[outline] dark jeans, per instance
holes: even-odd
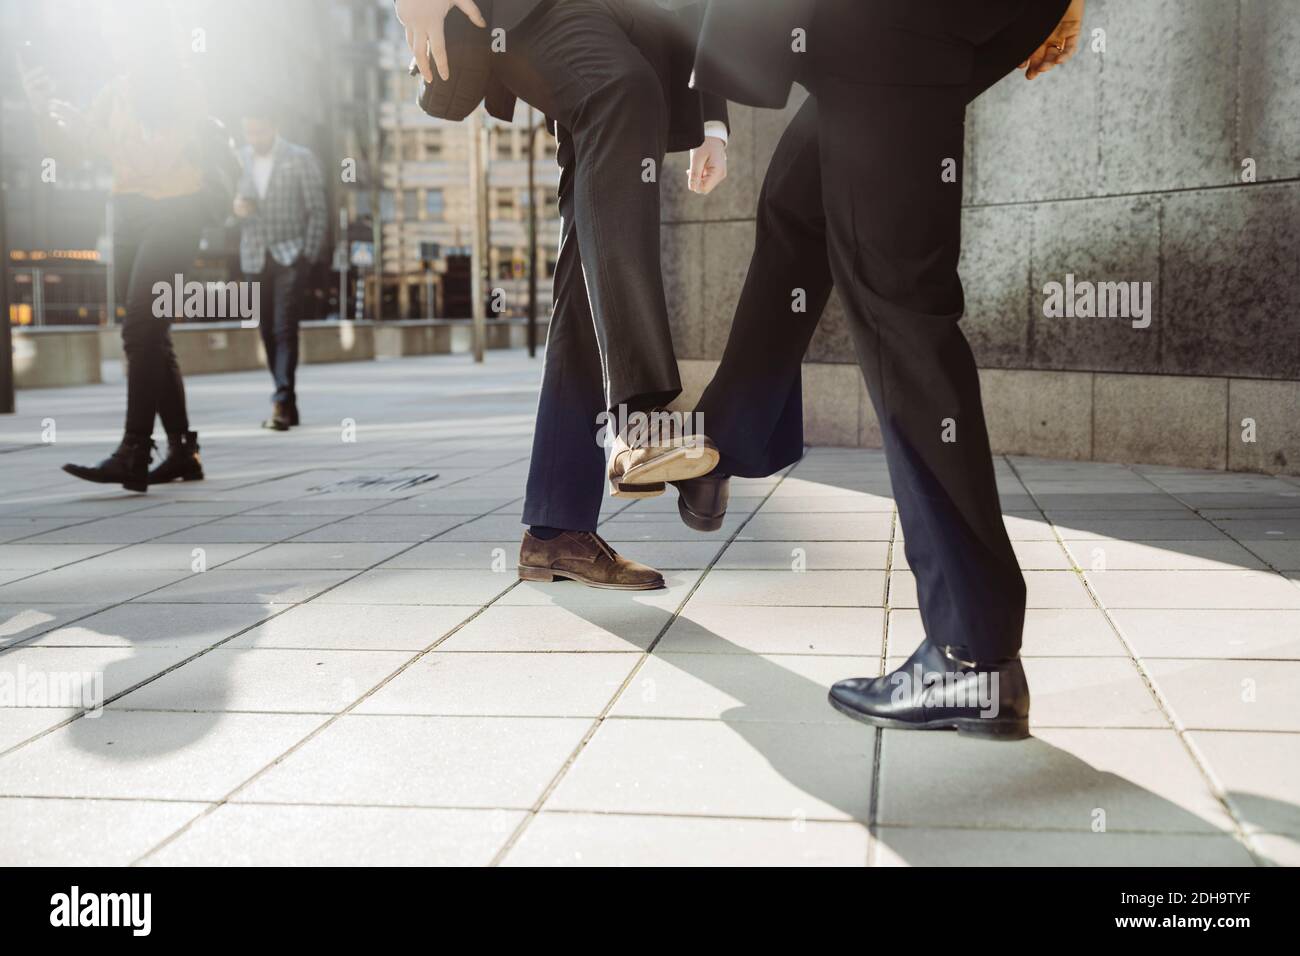
[[[268,367],[275,385],[273,401],[296,405],[296,373],[299,357],[299,323],[301,312],[302,285],[306,270],[299,261],[289,266],[280,265],[268,253],[265,266],[260,274],[246,276],[247,280],[260,282],[260,305],[259,330],[266,354]]]
[[[183,380],[170,335],[170,324],[175,315],[154,316],[155,283],[164,282],[173,287],[176,275],[183,275],[193,266],[204,216],[198,196],[163,200],[152,200],[125,194],[114,199],[114,242],[116,295],[126,308],[121,331],[127,375],[126,435],[148,440],[153,432],[155,416],[161,419],[166,435],[177,435],[189,429]],[[179,312],[184,302],[173,305]]]
[[[851,82],[813,65],[805,79],[813,93],[783,135],[767,173],[760,200],[755,251],[718,373],[698,404],[704,428],[723,453],[720,469],[739,476],[766,476],[799,459],[803,451],[801,362],[833,287],[844,303],[862,370],[878,417],[925,630],[931,641],[966,647],[982,658],[1013,656],[1020,647],[1025,601],[1024,582],[1002,520],[974,358],[958,324],[965,306],[956,267],[960,250],[961,180],[966,105],[1035,49],[1058,22],[1066,2],[1024,3],[1015,19],[975,49],[975,75],[968,85],[888,85]],[[949,158],[958,164],[958,182],[945,182],[939,172]],[[794,289],[806,293],[806,312],[790,309]],[[817,30],[835,26],[814,20],[810,48]]]
[[[554,120],[558,125],[562,238],[556,267],[554,309],[549,331],[523,522],[579,530],[594,530],[603,495],[605,453],[596,440],[600,412],[624,404],[640,409],[672,400],[681,390],[667,315],[660,260],[660,179],[668,136],[668,109],[659,77],[637,44],[650,39],[649,12],[626,0],[566,0],[529,19],[496,64],[496,73],[509,90]],[[653,162],[653,179],[647,182],[647,161]]]

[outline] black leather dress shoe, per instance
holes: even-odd
[[[701,532],[712,532],[721,529],[729,501],[729,477],[710,474],[695,478],[673,482],[679,493],[678,508],[681,518],[688,527]]]
[[[1028,737],[1029,691],[1020,658],[991,662],[971,661],[962,647],[941,647],[925,640],[902,667],[882,677],[848,679],[834,684],[829,695],[830,704],[847,716],[874,726],[893,729],[941,730],[954,729],[963,734],[991,739],[1016,740]]]

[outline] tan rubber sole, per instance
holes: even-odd
[[[636,466],[615,480],[624,485],[646,485],[661,484],[697,478],[714,471],[720,459],[719,452],[710,443],[701,447],[678,448]]]
[[[627,585],[598,582],[570,572],[518,565],[519,580],[543,583],[552,583],[558,578],[574,581],[589,587],[600,589],[635,591],[664,589],[667,585],[661,580],[640,585]]]

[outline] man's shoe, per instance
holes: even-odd
[[[645,421],[616,436],[611,454],[608,474],[611,496],[622,498],[652,497],[664,493],[666,483],[686,480],[708,474],[718,464],[719,454],[713,442],[703,434],[685,434],[682,414],[656,409],[645,414]]]
[[[713,532],[721,529],[729,501],[729,476],[710,474],[696,478],[673,482],[679,493],[678,508],[681,518],[688,527],[699,532]]]
[[[526,530],[522,540],[518,570],[521,581],[550,582],[562,577],[596,588],[623,590],[652,590],[666,587],[662,575],[654,569],[623,558],[598,535],[592,532],[567,531],[549,540],[539,539]]]
[[[66,464],[61,468],[68,474],[93,483],[120,484],[128,490],[136,492],[147,492],[149,476],[149,465],[152,457],[153,443],[149,440],[126,435],[119,446],[110,456],[94,466]]]
[[[296,399],[292,399],[287,403],[288,419],[290,427],[296,427],[300,425],[300,419],[298,407],[296,403]]]
[[[927,638],[902,667],[882,677],[850,679],[838,682],[830,689],[829,700],[833,707],[852,718],[881,728],[929,730],[956,729],[960,734],[1000,740],[1018,740],[1029,736],[1028,723],[1030,695],[1020,658],[981,663],[969,659],[967,650],[959,647],[939,647]]]
[[[168,483],[177,480],[189,482],[203,480],[204,474],[200,457],[196,432],[190,431],[169,436],[167,456],[148,475],[149,485]]]
[[[282,402],[274,402],[271,417],[264,421],[262,427],[270,430],[281,431],[288,431],[292,424],[287,404]]]

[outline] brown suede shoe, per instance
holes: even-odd
[[[665,588],[665,583],[661,574],[654,569],[623,558],[598,535],[592,532],[565,532],[550,540],[542,540],[525,531],[522,542],[518,569],[521,581],[550,582],[558,578],[565,578],[596,588],[626,590],[648,590]]]
[[[719,454],[715,444],[706,435],[686,433],[681,415],[660,409],[647,413],[645,422],[616,436],[610,458],[609,470],[610,492],[612,497],[631,498],[652,497],[663,493],[665,482],[682,481],[708,474],[715,468],[719,460]]]

